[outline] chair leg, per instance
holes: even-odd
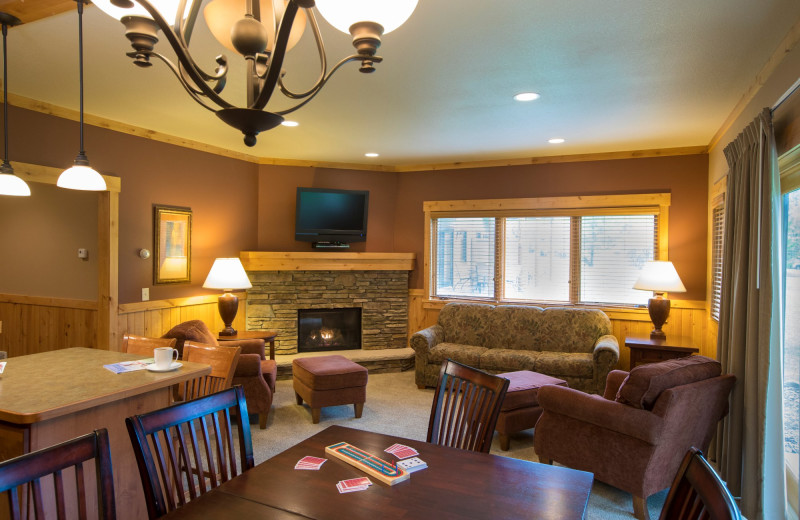
[[[364,403],[354,403],[354,406],[355,418],[361,418],[363,410]]]
[[[261,413],[263,414],[259,414],[259,428],[261,429],[265,429],[266,427],[268,415],[265,413]]]
[[[314,424],[318,424],[320,420],[320,414],[321,408],[311,408],[312,418],[312,423]]]
[[[510,446],[510,440],[508,435],[506,434],[501,434],[503,433],[499,434],[500,449],[503,451],[508,451]]]
[[[650,520],[647,505],[647,499],[643,497],[639,497],[634,495],[633,497],[633,503],[634,515],[637,520]]]
[[[553,463],[553,459],[539,457],[539,462],[543,464],[552,465]]]
[[[426,385],[423,385],[417,384],[418,389],[424,390],[426,387]]]
[[[303,403],[303,399],[296,391],[295,393],[296,398],[296,402],[298,405],[302,405]]]

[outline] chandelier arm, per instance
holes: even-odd
[[[203,95],[216,104],[223,108],[232,108],[233,106],[225,100],[206,83],[206,78],[213,80],[220,79],[216,77],[203,72],[195,63],[189,54],[188,49],[165,20],[158,10],[153,7],[149,0],[136,0],[152,17],[155,22],[162,31],[169,42],[183,68],[193,83],[202,91]],[[220,78],[228,71],[226,67],[222,70]],[[150,51],[150,54],[156,55],[158,54]],[[224,55],[218,58],[218,63],[220,58],[224,59]]]
[[[290,0],[285,8],[283,16],[281,20],[273,51],[270,56],[264,80],[259,94],[250,108],[261,110],[265,107],[274,91],[280,76],[282,65],[287,49],[290,33],[298,10],[298,6],[295,0]]]
[[[311,88],[305,92],[299,93],[295,93],[286,87],[283,82],[283,78],[279,78],[278,85],[282,93],[287,97],[294,99],[302,99],[319,90],[325,82],[325,78],[327,67],[327,59],[325,51],[324,44],[314,13],[311,9],[306,9],[307,15],[311,24],[320,60],[320,73],[318,78]]]
[[[328,73],[316,87],[313,92],[310,92],[306,98],[300,103],[286,110],[273,112],[282,116],[293,112],[302,107],[313,99],[316,95],[324,86],[336,71],[340,69],[343,65],[352,61],[359,61],[364,59],[364,56],[357,54],[342,58]],[[381,62],[383,58],[376,56],[371,57],[371,59],[376,62]],[[287,97],[294,97],[292,96],[287,94]]]
[[[150,55],[160,59],[176,77],[181,85],[192,98],[199,104],[210,111],[214,112],[218,111],[215,107],[209,106],[205,101],[203,92],[193,87],[192,83],[188,82],[186,79],[181,73],[178,67],[167,58],[159,53],[151,52]]]

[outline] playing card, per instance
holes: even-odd
[[[349,489],[349,488],[367,486],[371,485],[373,483],[366,477],[355,478],[351,479],[343,480],[339,482],[344,488]]]
[[[414,449],[410,447],[406,446],[402,446],[402,447],[392,452],[394,456],[400,459],[418,456],[420,454]]]
[[[365,490],[369,487],[365,485],[361,486],[350,487],[348,488],[343,486],[341,480],[336,486],[339,493],[346,493]]]
[[[309,456],[305,456],[296,463],[295,469],[304,470],[319,470],[323,463],[327,461],[327,459]]]

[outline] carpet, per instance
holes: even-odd
[[[354,419],[353,405],[322,408],[320,424],[312,425],[310,411],[305,405],[297,406],[291,380],[281,380],[277,382],[272,411],[266,430],[260,430],[256,422],[251,428],[255,461],[258,464],[333,424],[425,441],[433,395],[433,389],[418,390],[414,381],[414,370],[410,371],[369,375],[367,398],[361,419]],[[631,495],[606,484],[595,481],[590,497],[586,518],[590,520],[633,520]],[[500,451],[499,442],[496,435],[491,450],[492,454],[517,458],[532,461],[537,461],[533,448],[533,429],[512,436],[510,450],[506,452]],[[651,518],[658,518],[667,494],[666,490],[649,497],[648,506]]]

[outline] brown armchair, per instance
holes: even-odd
[[[604,396],[590,395],[562,386],[544,386],[539,390],[538,399],[543,411],[534,431],[534,449],[540,461],[546,463],[558,462],[566,466],[594,473],[595,478],[632,494],[635,517],[648,520],[647,497],[669,486],[681,463],[684,454],[693,446],[707,450],[717,423],[728,412],[728,397],[735,382],[734,375],[721,375],[720,363],[703,355],[684,358],[636,367],[630,373],[616,370],[608,374]]]
[[[161,337],[168,338],[177,338],[175,347],[183,356],[183,346],[185,341],[209,345],[217,347],[241,347],[241,353],[235,370],[232,385],[243,385],[248,412],[258,414],[260,429],[266,428],[267,419],[271,408],[277,374],[277,366],[275,361],[267,358],[265,354],[265,342],[261,339],[226,341],[220,344],[202,320],[191,320],[175,326]]]

